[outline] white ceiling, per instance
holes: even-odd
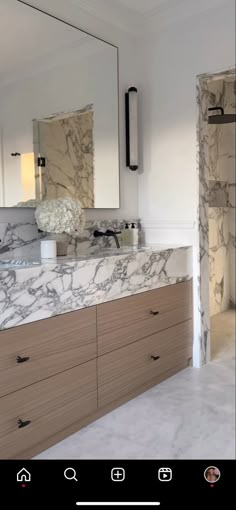
[[[132,10],[136,11],[141,14],[149,14],[152,10],[157,8],[165,4],[169,3],[168,0],[118,0],[119,3]]]
[[[148,36],[151,32],[156,33],[157,30],[163,30],[168,25],[178,21],[195,15],[211,8],[215,8],[219,5],[233,0],[31,0],[40,6],[40,2],[47,4],[67,2],[69,13],[69,5],[73,6],[76,18],[76,7],[84,13],[94,16],[94,19],[98,19],[110,25],[112,25],[135,36]]]

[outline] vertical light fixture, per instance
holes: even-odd
[[[133,172],[138,169],[138,91],[136,87],[130,87],[125,95],[125,100],[126,122],[126,166],[130,168]]]

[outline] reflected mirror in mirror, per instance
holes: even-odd
[[[119,155],[118,132],[118,48],[16,0],[0,0],[0,206],[12,207],[18,205],[35,207],[35,201],[69,196],[80,200],[83,208],[119,208]]]

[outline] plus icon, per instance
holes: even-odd
[[[112,481],[119,482],[120,482],[124,481],[125,477],[125,471],[124,469],[119,467],[120,468],[113,468],[111,471],[111,477]]]

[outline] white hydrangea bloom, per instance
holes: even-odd
[[[79,200],[68,197],[66,198],[61,198],[42,201],[35,210],[35,218],[39,229],[45,232],[54,233],[66,233],[70,235],[77,235],[83,230],[84,224],[84,213]]]
[[[41,200],[31,199],[23,202],[18,202],[15,207],[23,207],[23,208],[27,207],[32,208],[36,208],[41,202]]]

